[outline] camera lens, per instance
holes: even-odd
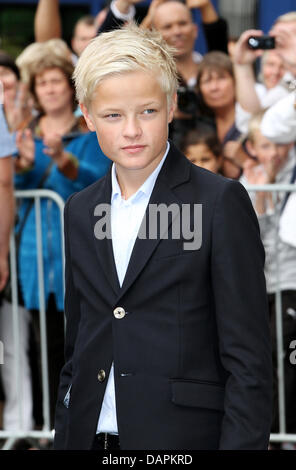
[[[258,47],[259,43],[258,39],[257,39],[253,37],[249,38],[248,42],[251,47],[254,48]]]

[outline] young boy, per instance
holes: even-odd
[[[102,34],[85,49],[74,73],[78,99],[90,130],[95,130],[102,150],[114,163],[108,175],[68,200],[65,209],[66,277],[65,311],[67,316],[66,361],[61,376],[55,426],[55,449],[267,449],[271,411],[271,391],[272,373],[265,283],[263,271],[264,255],[256,218],[247,193],[239,183],[215,175],[193,165],[167,140],[169,123],[173,115],[177,86],[176,69],[171,50],[159,35],[131,26]]]
[[[250,191],[250,196],[258,216],[262,240],[266,254],[265,272],[267,287],[272,339],[272,346],[274,370],[274,414],[272,432],[279,432],[278,401],[277,358],[276,323],[276,299],[275,294],[278,287],[281,292],[284,350],[285,399],[286,403],[286,420],[287,432],[296,433],[296,407],[295,403],[296,383],[296,375],[295,366],[291,364],[289,358],[290,344],[296,337],[296,323],[295,319],[296,303],[296,248],[283,240],[279,234],[279,221],[286,203],[286,193],[277,193],[273,195],[269,192],[258,191],[255,193]],[[290,184],[296,162],[294,143],[278,144],[271,141],[262,134],[260,129],[264,113],[262,112],[250,118],[247,145],[250,153],[258,160],[258,164],[245,171],[240,182],[244,184]]]
[[[197,129],[189,130],[183,137],[180,147],[181,150],[184,154],[192,163],[215,173],[220,173],[222,162],[222,146],[214,130],[206,126],[197,126]]]

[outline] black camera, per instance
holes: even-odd
[[[250,36],[248,40],[248,47],[254,50],[264,50],[275,49],[276,45],[275,44],[275,38],[271,36]]]

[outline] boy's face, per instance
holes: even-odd
[[[213,173],[217,173],[221,165],[221,158],[217,158],[205,144],[201,143],[196,143],[198,144],[189,145],[185,152],[186,157],[194,164],[201,167],[213,172]]]
[[[273,164],[275,171],[278,172],[284,165],[287,160],[288,154],[293,144],[277,144],[272,142],[264,136],[262,134],[259,130],[254,131],[253,143],[249,142],[249,147],[251,154],[255,156],[259,161],[262,165],[266,165]]]
[[[115,162],[117,171],[138,171],[150,174],[157,166],[165,152],[168,135],[168,123],[173,119],[174,103],[168,109],[166,96],[159,83],[149,72],[139,70],[105,78],[98,86],[89,109],[81,104],[81,108],[85,116],[89,129],[96,132],[101,149],[111,160]]]

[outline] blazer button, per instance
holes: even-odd
[[[116,319],[120,319],[124,318],[124,317],[126,314],[125,310],[121,307],[116,307],[118,308],[115,308],[113,312],[114,316]]]
[[[97,377],[99,382],[103,382],[105,380],[106,376],[106,374],[104,370],[102,368],[100,371],[99,369],[98,375]]]

